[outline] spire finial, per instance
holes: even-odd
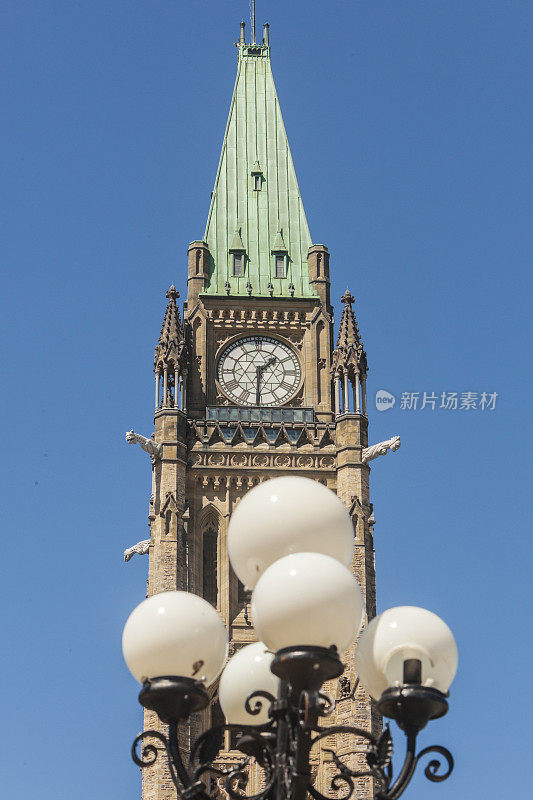
[[[336,348],[333,352],[332,367],[332,375],[338,373],[340,368],[353,377],[354,371],[360,374],[366,375],[367,369],[366,354],[364,350],[353,309],[354,297],[347,288],[341,299],[344,304],[340,322]]]
[[[173,283],[170,288],[166,293],[166,299],[167,297],[170,301],[175,302],[178,297],[179,299],[180,295]]]
[[[341,299],[341,303],[342,302],[347,306],[351,306],[355,301],[355,299],[348,289],[347,288],[344,294]]]
[[[166,293],[166,297],[169,301],[166,308],[158,343],[155,349],[154,366],[156,371],[166,364],[167,366],[172,365],[174,370],[177,370],[182,361],[185,356],[184,349],[184,333],[179,311],[176,301],[179,297],[179,293],[174,285],[172,285]]]

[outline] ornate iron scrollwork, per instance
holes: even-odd
[[[293,675],[291,682],[281,678],[278,698],[264,691],[256,691],[247,698],[244,709],[253,717],[258,715],[268,702],[270,719],[262,725],[239,725],[228,723],[212,727],[197,738],[191,750],[189,764],[186,769],[179,749],[178,720],[170,719],[167,737],[157,730],[147,730],[137,736],[131,749],[134,762],[143,769],[153,767],[161,752],[165,753],[171,777],[180,800],[214,800],[218,791],[210,791],[202,778],[209,775],[223,782],[224,790],[231,800],[306,800],[349,800],[355,791],[356,779],[372,777],[376,784],[375,800],[397,800],[409,784],[420,760],[433,753],[442,758],[431,758],[424,771],[426,778],[434,783],[446,780],[454,769],[453,757],[447,749],[438,745],[429,746],[416,753],[417,736],[428,720],[442,715],[448,707],[444,696],[420,686],[398,687],[385,693],[377,708],[395,718],[406,735],[406,753],[402,767],[394,779],[392,762],[393,744],[389,724],[377,738],[366,730],[346,725],[328,726],[319,724],[320,718],[329,716],[335,708],[335,700],[321,691],[321,682],[338,674],[332,652],[313,654],[313,659],[300,650],[296,655],[298,667],[285,653],[275,668]],[[326,739],[338,734],[353,736],[362,746],[367,768],[352,769],[330,746],[321,749],[329,755],[337,770],[330,780],[331,797],[315,788],[310,766],[311,751]],[[164,694],[161,702],[151,686],[145,686],[140,696],[144,704],[157,711],[162,719],[169,721],[169,708],[176,708],[183,721],[190,712],[182,712],[183,702]],[[243,759],[228,768],[216,764],[227,731],[239,733],[235,747],[243,753]],[[264,773],[264,788],[258,793],[245,795],[249,783],[248,768],[253,760]],[[308,678],[305,688],[295,688],[295,681],[304,680],[308,661],[317,664],[321,654],[320,668],[328,677]],[[183,682],[174,681],[172,690],[178,693]],[[189,682],[187,690],[189,702],[194,693]],[[158,702],[164,703],[164,714],[154,706]],[[197,688],[196,704],[201,703],[201,690]]]

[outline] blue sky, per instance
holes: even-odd
[[[313,241],[329,244],[335,304],[348,285],[356,297],[356,312],[370,362],[369,393],[384,389],[399,398],[392,411],[371,411],[371,442],[401,434],[402,449],[375,462],[372,473],[379,608],[411,603],[433,609],[450,624],[459,644],[460,662],[448,717],[426,729],[421,742],[447,744],[456,756],[456,770],[449,782],[432,787],[419,775],[409,792],[411,800],[509,797],[523,792],[523,774],[510,766],[525,762],[528,727],[524,690],[533,654],[526,626],[530,594],[530,411],[532,131],[531,97],[533,8],[527,1],[451,0],[304,3],[258,2],[258,22],[270,21],[273,68]],[[123,441],[128,428],[151,434],[153,422],[152,358],[170,282],[185,293],[186,245],[203,234],[234,78],[239,20],[249,12],[246,0],[220,2],[4,0],[0,51],[3,121],[0,138],[4,198],[2,203],[3,479],[3,746],[0,785],[9,800],[24,800],[37,790],[41,800],[139,797],[139,773],[129,759],[130,742],[141,726],[134,682],[122,662],[119,637],[128,612],[144,597],[147,561],[138,557],[124,565],[122,550],[146,536],[150,475],[149,459]],[[401,393],[498,392],[495,410],[401,409]]]

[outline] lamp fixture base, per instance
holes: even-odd
[[[327,648],[316,646],[297,646],[283,648],[278,650],[271,664],[271,671],[277,676],[289,684],[294,692],[299,692],[304,690],[313,691],[318,691],[324,682],[340,676],[344,670],[344,666],[341,661],[335,647]]]
[[[448,712],[448,703],[444,694],[436,689],[420,685],[404,684],[385,690],[377,704],[378,709],[384,716],[394,719],[402,730],[417,732],[424,728],[429,720],[440,718]]]
[[[139,696],[139,701],[145,708],[155,711],[163,723],[175,722],[187,718],[193,713],[206,707],[209,702],[209,697],[202,683],[190,678],[178,676],[159,676],[145,681]]]

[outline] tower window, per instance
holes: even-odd
[[[283,255],[275,255],[275,278],[286,278],[286,257]]]
[[[237,277],[242,277],[244,274],[244,259],[242,253],[233,253],[233,275]]]
[[[217,554],[217,531],[212,528],[208,528],[204,533],[203,540],[203,575],[202,592],[203,598],[216,607],[217,603],[218,585]]]
[[[254,174],[253,178],[254,180],[254,190],[256,191],[260,191],[262,187],[262,176],[259,174]]]

